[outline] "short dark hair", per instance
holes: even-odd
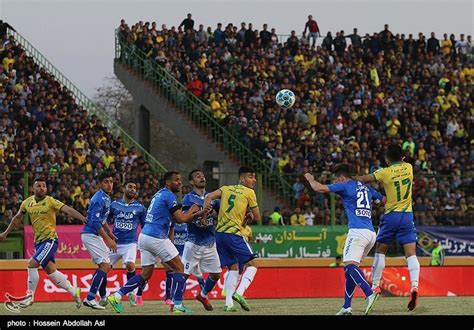
[[[347,163],[340,163],[335,166],[333,170],[333,174],[337,177],[338,176],[344,176],[350,178],[351,175],[352,165]]]
[[[43,176],[38,176],[34,178],[33,183],[40,182],[47,182],[47,179]]]
[[[341,260],[339,259],[342,259],[342,256],[339,255],[334,258]]]
[[[134,180],[130,179],[126,180],[125,181],[124,187],[125,186],[127,186],[129,184],[135,184],[136,186],[136,182]]]
[[[202,172],[202,170],[198,169],[193,169],[190,173],[189,172],[188,179],[190,182],[193,178],[193,174],[197,172]]]
[[[106,170],[105,170],[100,173],[99,172],[98,178],[99,182],[101,182],[110,177],[112,177],[112,173],[110,171]]]
[[[402,148],[397,144],[392,144],[388,146],[386,153],[386,155],[389,161],[393,162],[402,161],[403,153]]]
[[[172,176],[175,175],[179,175],[179,172],[175,171],[170,171],[166,172],[163,176],[163,184],[164,186],[165,182],[171,180]]]
[[[255,173],[255,170],[253,168],[246,166],[241,166],[239,169],[239,176],[243,175],[241,174],[250,173]]]

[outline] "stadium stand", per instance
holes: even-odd
[[[123,19],[117,31],[118,39],[147,54],[149,60],[171,72],[188,90],[209,105],[209,110],[220,123],[238,135],[250,148],[261,150],[274,171],[293,179],[294,205],[306,209],[316,207],[312,212],[317,214],[318,223],[327,223],[328,200],[314,193],[312,198],[297,177],[309,171],[327,176],[327,171],[337,162],[351,162],[358,173],[368,174],[384,165],[383,153],[387,145],[393,142],[401,143],[405,152],[405,160],[413,164],[415,169],[414,203],[416,224],[473,225],[474,200],[472,196],[473,189],[472,86],[474,73],[471,37],[455,39],[454,34],[439,41],[433,34],[427,41],[422,32],[417,38],[393,33],[388,29],[361,38],[362,43],[346,46],[346,38],[358,40],[354,34],[345,36],[343,31],[337,32],[334,39],[328,34],[320,47],[312,48],[305,39],[298,38],[294,32],[285,40],[272,29],[269,37],[264,31],[239,29],[230,22],[223,30],[221,22],[216,29],[201,27],[184,31],[176,27],[158,29],[156,24],[142,21],[130,26]],[[274,95],[282,88],[288,88],[296,92],[297,102],[291,110],[284,110],[275,106]],[[345,222],[341,205],[337,204],[337,217],[340,224]],[[284,215],[285,223],[290,224],[290,217]]]
[[[54,77],[27,55],[23,47],[11,36],[5,35],[1,42],[0,55],[0,149],[0,212],[2,220],[8,223],[27,193],[31,196],[31,187],[26,186],[37,174],[48,175],[49,191],[51,195],[85,214],[89,200],[96,188],[95,174],[105,169],[115,172],[115,197],[121,196],[119,189],[123,180],[132,179],[138,182],[141,202],[147,204],[159,186],[157,176],[153,174],[150,166],[132,145],[129,149],[119,136],[113,136],[96,115],[90,115],[87,110],[77,104],[71,92],[59,83]],[[60,215],[57,224],[66,224],[73,223],[71,219]]]

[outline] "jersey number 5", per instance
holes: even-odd
[[[231,194],[228,199],[228,201],[227,201],[229,206],[228,207],[225,212],[228,213],[233,209],[235,205],[234,202],[234,201],[236,197],[236,195],[232,194]]]
[[[401,199],[401,185],[406,185],[407,186],[406,191],[404,195],[403,199],[407,199],[408,198],[411,186],[411,182],[409,178],[407,178],[400,181],[395,181],[394,184],[396,189],[397,197],[397,201],[400,201]],[[401,181],[401,184],[400,183]]]

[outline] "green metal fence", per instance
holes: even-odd
[[[273,191],[281,198],[287,202],[290,202],[292,193],[290,182],[276,171],[272,171],[269,164],[265,161],[266,158],[260,150],[252,149],[242,143],[239,136],[220,124],[212,115],[209,107],[203,101],[187,90],[173,75],[153,61],[149,59],[145,53],[134,46],[120,41],[116,34],[115,60],[133,70],[133,71],[152,84],[152,87],[179,109],[187,114],[196,125],[211,138],[222,146],[233,157],[242,164],[252,166],[257,171],[262,174],[263,185]]]
[[[8,30],[8,35],[14,36],[15,40],[19,42],[28,55],[32,57],[38,65],[54,76],[57,81],[71,92],[77,104],[88,111],[92,115],[96,115],[114,136],[120,136],[124,142],[129,147],[134,146],[138,152],[142,154],[144,158],[150,165],[153,170],[157,172],[162,172],[166,171],[165,167],[149,153],[136,141],[119,126],[116,121],[104,109],[100,107],[91,100],[67,78],[44,56],[18,32],[12,30]]]

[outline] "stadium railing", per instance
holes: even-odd
[[[120,136],[128,147],[134,146],[138,152],[142,154],[144,158],[150,165],[153,170],[158,173],[165,172],[166,168],[118,125],[116,121],[103,109],[96,104],[91,100],[67,78],[40,52],[19,33],[10,29],[7,32],[9,36],[14,36],[15,39],[22,47],[26,51],[27,55],[32,57],[38,65],[54,76],[57,81],[71,92],[77,104],[88,111],[90,115],[96,115],[114,136]]]
[[[222,145],[225,150],[231,154],[242,164],[253,167],[257,172],[261,173],[262,177],[263,185],[275,193],[286,202],[290,203],[292,194],[291,185],[285,178],[272,171],[269,164],[263,160],[267,159],[260,150],[254,149],[252,150],[241,142],[241,138],[224,127],[213,117],[209,106],[193,94],[170,73],[155,62],[149,59],[144,52],[134,47],[119,40],[119,38],[116,33],[115,59],[120,63],[130,68],[143,79],[150,82],[160,93],[164,97],[182,111],[186,113],[197,126],[216,142]]]

